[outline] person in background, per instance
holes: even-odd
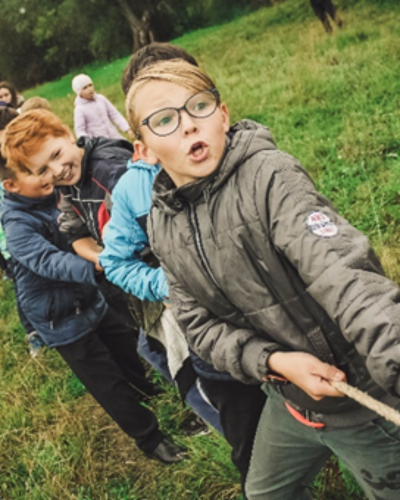
[[[21,113],[36,109],[40,109],[51,110],[50,102],[46,99],[38,96],[35,96],[28,99],[22,104],[21,109]]]
[[[22,95],[18,93],[15,87],[12,83],[3,80],[0,84],[0,101],[4,102],[11,105],[13,107],[18,110],[24,101],[24,99]]]
[[[334,21],[339,28],[343,27],[343,22],[337,13],[337,10],[332,0],[310,0],[311,7],[316,15],[322,23],[327,33],[332,33],[332,26],[329,20],[329,16],[333,22]]]
[[[74,121],[74,128],[76,137],[86,136],[95,137],[104,137],[112,139],[122,139],[123,137],[118,131],[116,127],[132,136],[128,122],[108,99],[104,96],[95,92],[93,81],[87,74],[79,74],[72,79],[72,87],[77,96],[75,100]]]

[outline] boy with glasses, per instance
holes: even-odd
[[[243,484],[247,473],[256,426],[266,397],[260,390],[259,385],[248,386],[236,381],[227,373],[220,372],[193,353],[189,352],[184,332],[176,322],[169,308],[165,308],[163,304],[169,295],[168,286],[164,272],[150,250],[146,224],[151,205],[151,192],[154,180],[160,169],[159,164],[149,164],[142,161],[130,161],[127,170],[113,191],[112,199],[113,203],[111,218],[105,238],[105,248],[100,257],[100,263],[104,268],[107,278],[131,295],[140,299],[144,309],[159,307],[159,314],[151,322],[147,321],[145,329],[150,343],[154,338],[163,344],[170,373],[188,403],[199,415],[221,431],[221,423],[224,435],[232,447],[232,460],[240,471]],[[197,67],[196,61],[185,50],[170,44],[153,43],[133,55],[123,77],[123,88],[128,90],[140,70],[161,60],[181,59]],[[191,104],[192,112],[208,113],[208,109],[203,111],[203,102]],[[166,129],[172,125],[168,116],[164,118],[162,125]],[[141,352],[154,367],[154,353],[149,359],[141,348]],[[207,403],[207,397],[219,413]]]
[[[269,396],[259,423],[246,489],[248,498],[272,500],[310,498],[307,486],[332,452],[338,455],[359,481],[369,498],[395,500],[399,497],[400,429],[338,392],[329,382],[344,380],[396,408],[400,402],[400,294],[397,286],[386,277],[366,238],[335,212],[329,202],[317,192],[310,178],[293,157],[277,149],[267,128],[246,119],[230,128],[228,110],[215,91],[215,84],[205,73],[182,62],[172,61],[158,64],[143,70],[132,85],[127,98],[127,110],[132,130],[140,135],[134,146],[142,159],[151,164],[161,163],[162,169],[155,182],[149,232],[152,246],[166,272],[170,288],[170,307],[186,334],[191,347],[201,358],[246,383],[266,382],[264,388]]]

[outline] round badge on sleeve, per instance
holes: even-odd
[[[323,213],[319,211],[314,211],[308,215],[306,222],[307,227],[311,232],[317,236],[327,238],[333,237],[338,233],[338,229],[337,225],[332,222],[328,216]]]

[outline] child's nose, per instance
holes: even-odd
[[[50,162],[48,166],[53,176],[54,177],[58,177],[62,174],[63,170],[63,166],[61,165],[57,162]]]
[[[185,135],[192,133],[198,129],[196,119],[189,114],[186,110],[181,110],[181,126],[182,130]]]

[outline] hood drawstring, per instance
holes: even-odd
[[[211,233],[213,242],[216,249],[220,249],[219,242],[218,244],[218,239],[213,223],[211,210],[210,201],[210,185],[203,190],[203,193],[206,205],[206,212],[208,216],[210,223]]]

